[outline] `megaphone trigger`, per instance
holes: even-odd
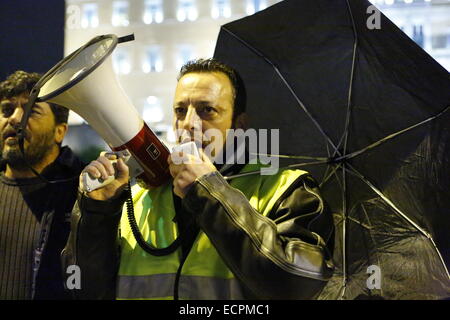
[[[130,152],[126,149],[118,151],[104,151],[100,153],[101,156],[105,156],[106,157],[115,163],[116,163],[118,158],[122,158],[122,159],[125,163],[129,160],[131,156]],[[114,159],[110,159],[114,156],[117,157]]]

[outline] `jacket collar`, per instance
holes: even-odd
[[[53,179],[58,178],[68,177],[72,175],[79,174],[83,168],[85,164],[78,158],[68,146],[63,146],[65,147],[60,148],[60,152],[56,160],[45,168],[42,173],[44,177]],[[0,161],[0,172],[4,172],[6,169],[6,162],[2,158]]]

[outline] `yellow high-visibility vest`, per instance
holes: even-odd
[[[129,225],[125,205],[121,222],[121,258],[117,286],[117,299],[173,299],[176,274],[180,265],[181,255],[181,248],[166,256],[153,256],[147,253],[137,244]],[[182,267],[178,284],[178,293],[179,299],[243,299],[243,293],[240,285],[222,259],[204,232],[200,231]],[[133,199],[136,221],[144,239],[155,247],[164,248],[170,245],[178,236],[177,224],[173,222],[175,211],[172,190],[172,184],[169,183],[154,189],[144,189],[137,186],[133,187]],[[252,207],[262,214],[267,216],[276,202],[293,182],[307,172],[299,170],[283,170],[274,175],[255,175],[233,179],[230,185],[242,192],[249,201]],[[259,165],[248,164],[243,168],[242,173],[259,169]]]

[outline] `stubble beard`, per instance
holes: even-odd
[[[2,152],[2,159],[13,169],[20,171],[28,170],[30,165],[33,167],[43,161],[45,158],[51,151],[54,146],[54,130],[50,130],[46,132],[38,135],[34,134],[30,144],[25,145],[25,159],[20,149],[18,141],[12,145],[5,146],[5,142],[2,138],[0,145]]]

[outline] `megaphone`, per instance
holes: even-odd
[[[37,97],[36,101],[45,101],[55,103],[74,111],[87,121],[92,128],[103,138],[113,151],[128,151],[143,170],[137,177],[150,186],[159,186],[166,182],[170,177],[167,161],[170,152],[146,124],[128,98],[117,79],[112,67],[111,54],[119,42],[129,41],[135,38],[119,38],[115,35],[110,34],[96,37],[61,61],[43,76],[33,89]]]

